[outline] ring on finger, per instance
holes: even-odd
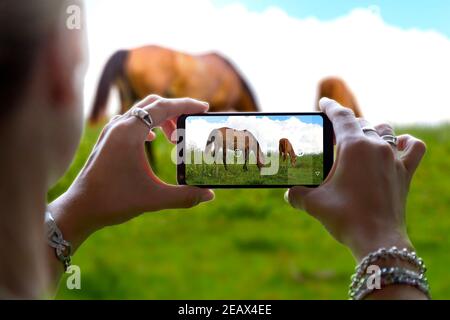
[[[392,135],[385,135],[381,136],[381,138],[392,146],[395,147],[397,147],[398,143],[398,138],[396,136]]]
[[[362,130],[364,134],[367,134],[372,132],[378,135],[378,134],[375,128],[367,126],[365,127],[363,127]]]
[[[153,124],[154,122],[152,118],[149,113],[145,110],[141,108],[135,107],[134,106],[131,110],[130,114],[140,119],[141,120],[151,129],[153,128]]]

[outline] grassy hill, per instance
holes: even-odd
[[[150,299],[346,299],[347,288],[354,264],[351,254],[328,235],[320,224],[303,212],[299,212],[289,207],[283,200],[284,190],[217,190],[215,201],[190,210],[173,210],[145,214],[124,225],[104,229],[95,234],[82,246],[72,261],[82,268],[82,290],[72,292],[62,285],[56,298],[63,299],[119,298]],[[433,128],[402,128],[398,132],[410,132],[428,143],[428,151],[412,185],[407,210],[409,232],[419,254],[423,257],[429,268],[429,278],[434,298],[450,298],[450,201],[450,125]],[[75,161],[67,174],[49,193],[50,201],[65,191],[86,159],[101,129],[87,128]],[[156,142],[158,171],[161,177],[168,182],[175,183],[175,167],[169,160],[171,146],[159,135]]]

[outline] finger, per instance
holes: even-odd
[[[156,127],[159,126],[168,119],[172,119],[184,114],[191,114],[202,113],[207,111],[209,107],[208,103],[189,98],[181,98],[177,99],[160,99],[149,105],[144,107],[150,114]]]
[[[287,202],[293,207],[297,209],[304,210],[304,200],[305,198],[313,189],[301,186],[296,186],[298,187],[293,187],[287,190],[284,196],[285,201]]]
[[[138,102],[132,107],[143,108],[159,100],[164,99],[158,95],[152,94],[146,97]],[[130,112],[131,108],[130,109],[127,113]]]
[[[375,128],[373,128],[371,124],[366,119],[362,118],[357,118],[358,121],[362,129],[366,128],[367,129],[372,128],[376,131],[368,130],[365,133],[363,129],[363,132],[367,137],[374,139],[378,141],[381,140]]]
[[[171,209],[180,208],[190,208],[195,206],[203,202],[207,202],[213,200],[215,195],[212,190],[200,188],[192,186],[184,186],[169,185],[165,184],[160,186],[161,190],[161,195],[158,200],[163,208]]]
[[[424,142],[410,135],[402,135],[398,137],[398,147],[399,151],[404,151],[400,159],[401,159],[405,167],[411,175],[413,175],[420,163],[426,151],[426,146]]]
[[[397,158],[398,156],[398,149],[396,144],[394,143],[390,143],[382,138],[384,137],[382,136],[395,136],[395,133],[393,128],[390,124],[384,123],[382,124],[376,125],[375,128],[380,137],[383,142],[384,143],[390,145],[394,151],[394,152]]]
[[[120,120],[123,119],[123,115],[116,115],[112,117],[104,127],[101,132],[99,136],[98,141],[104,140],[103,139],[108,131]]]
[[[155,95],[151,95],[141,101],[132,108],[142,108],[148,112],[153,122],[153,127],[159,127],[169,119],[174,119],[183,114],[189,114],[202,113],[207,111],[209,107],[208,103],[189,98],[171,99],[166,99]],[[149,141],[154,139],[154,133],[149,133],[148,129],[142,120],[137,118],[138,117],[131,116],[131,108],[121,119],[129,125],[129,128],[135,128],[137,132],[131,136],[136,139],[145,139]],[[169,140],[171,140],[171,135],[169,135]],[[148,130],[145,132],[142,130],[144,129]]]
[[[385,123],[377,125],[374,127],[377,131],[377,132],[381,138],[384,135],[390,135],[394,136],[395,134],[393,127],[389,124]]]
[[[116,115],[112,117],[109,121],[109,123],[113,123],[114,122],[122,117],[122,115]]]
[[[319,104],[321,109],[328,117],[331,120],[336,138],[336,142],[339,143],[346,139],[350,137],[359,136],[363,136],[363,134],[360,126],[354,115],[353,111],[349,109],[342,106],[334,100],[325,97],[320,99]]]
[[[132,116],[131,115],[132,110],[136,108],[143,108],[154,103],[159,100],[164,98],[154,94],[151,94],[146,97],[138,102],[134,105],[126,112],[122,116],[118,117],[114,123],[118,123],[120,121],[126,122],[132,125],[132,127],[139,128],[137,127],[148,129],[141,120],[137,120],[137,118]],[[146,141],[151,141],[156,137],[154,133],[150,131],[145,133],[145,137]],[[140,122],[140,126],[133,125]],[[138,137],[137,135],[133,135],[134,139]]]
[[[146,97],[138,102],[136,104],[129,108],[129,110],[125,112],[122,116],[123,119],[129,118],[131,115],[132,110],[135,108],[143,108],[147,106],[151,105],[157,101],[164,98],[154,94],[151,94]]]
[[[161,129],[162,129],[166,137],[171,143],[175,143],[177,142],[176,135],[173,135],[173,134],[176,130],[177,127],[174,121],[175,120],[167,120],[161,125]]]

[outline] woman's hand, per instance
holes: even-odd
[[[321,222],[334,238],[350,248],[358,260],[381,247],[389,247],[393,246],[410,248],[411,244],[406,231],[405,220],[405,205],[411,179],[425,152],[426,148],[423,142],[409,135],[398,136],[398,151],[379,136],[386,135],[394,135],[392,128],[388,124],[375,127],[377,132],[363,133],[362,127],[369,125],[365,120],[355,118],[351,110],[343,107],[333,100],[323,98],[320,103],[322,109],[332,121],[337,145],[336,160],[328,177],[319,188],[293,187],[285,196],[294,207],[305,210]]]
[[[155,135],[141,120],[129,113],[113,118],[105,127],[86,164],[68,191],[48,206],[66,239],[70,241],[75,248],[93,232],[103,227],[124,222],[144,212],[175,208],[188,208],[213,199],[214,195],[211,190],[188,186],[181,186],[169,185],[158,179],[149,166],[144,147],[144,141],[154,139]],[[187,98],[181,99],[165,99],[157,96],[151,95],[136,105],[149,113],[154,122],[154,126],[162,128],[166,136],[170,138],[176,129],[176,118],[182,114],[190,114],[206,112],[208,108],[207,103]]]

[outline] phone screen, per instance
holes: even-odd
[[[232,113],[216,114],[208,114],[183,116],[178,121],[179,134],[178,153],[181,159],[177,174],[179,183],[198,186],[219,187],[282,187],[299,185],[316,186],[321,184],[330,170],[333,155],[332,134],[331,124],[324,114],[320,113],[267,114],[261,113],[250,114]]]

